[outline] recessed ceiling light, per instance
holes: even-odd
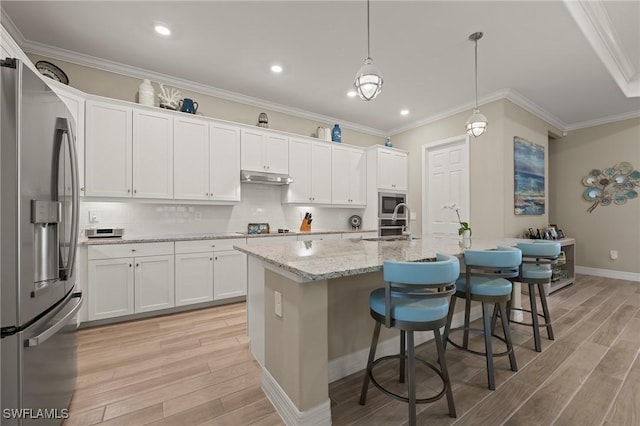
[[[271,66],[271,71],[274,73],[281,73],[283,70],[282,66],[278,65],[275,65]]]
[[[154,28],[155,32],[163,36],[169,36],[171,33],[170,29],[164,25],[160,24],[156,24]]]
[[[404,109],[400,111],[400,114],[403,115],[408,115],[410,111],[408,109]]]
[[[347,92],[347,96],[350,97],[354,97],[358,94],[357,93],[355,90],[351,90]]]

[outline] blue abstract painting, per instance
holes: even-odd
[[[525,140],[519,137],[514,137],[514,211],[516,215],[543,215],[545,212],[545,172],[544,147]]]

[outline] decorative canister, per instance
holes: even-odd
[[[332,141],[334,142],[341,143],[341,130],[338,124],[335,124],[332,130]]]
[[[391,138],[390,137],[386,137],[386,139],[385,146],[390,147],[394,146],[393,145],[391,141]]]
[[[138,96],[138,102],[143,105],[154,106],[155,91],[149,79],[144,79],[139,87]]]

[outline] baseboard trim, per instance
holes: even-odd
[[[576,266],[575,271],[580,274],[596,276],[602,277],[640,282],[640,273],[635,273],[620,271],[606,269],[585,267],[581,266]]]
[[[369,348],[365,348],[356,352],[339,357],[330,361],[328,367],[329,383],[333,382],[354,373],[364,369],[366,366],[368,358]],[[399,335],[378,344],[376,351],[376,357],[397,354],[399,350],[400,340]],[[433,332],[417,332],[414,337],[416,346],[420,344],[433,339]],[[462,325],[464,321],[464,312],[462,311],[455,314],[452,319],[452,327],[458,327]],[[471,320],[474,320],[482,316],[482,310],[480,305],[471,308]]]
[[[278,383],[268,371],[263,368],[263,372],[262,389],[286,425],[291,426],[302,426],[331,425],[331,415],[330,398],[323,403],[309,410],[301,412],[298,409]]]

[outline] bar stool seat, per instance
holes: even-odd
[[[476,295],[497,296],[502,296],[512,292],[512,283],[502,278],[494,278],[482,276],[470,276],[471,288],[471,293]],[[457,291],[466,292],[466,274],[461,274],[456,283],[456,287]]]
[[[394,319],[398,321],[421,322],[434,321],[446,317],[449,306],[448,300],[443,298],[435,299],[426,299],[413,297],[408,294],[391,294],[392,304],[391,314]],[[385,289],[380,288],[373,291],[370,296],[370,309],[382,316],[386,314]]]
[[[459,275],[459,260],[455,257],[438,253],[434,262],[384,262],[383,273],[386,284],[384,288],[373,290],[370,295],[370,313],[375,323],[367,365],[360,398],[360,404],[365,406],[369,382],[388,396],[408,403],[409,425],[414,426],[417,420],[416,404],[433,402],[446,395],[450,417],[456,417],[455,406],[446,364],[443,341],[440,332],[440,328],[446,326],[450,297],[455,290],[455,281]],[[392,361],[397,359],[400,363],[399,383],[405,383],[405,362],[407,366],[407,397],[396,394],[377,381],[373,371],[375,366],[387,361]],[[433,370],[443,382],[443,389],[436,394],[425,398],[418,398],[416,394],[415,373],[415,365],[416,361]],[[439,362],[437,366],[415,356],[414,347],[414,331],[433,331]],[[392,327],[400,329],[400,351],[398,355],[386,356],[374,359],[382,323],[388,328]]]
[[[448,342],[455,347],[474,354],[485,356],[486,360],[488,388],[495,391],[495,378],[493,358],[499,356],[509,356],[511,371],[517,371],[517,364],[510,333],[508,321],[502,321],[504,337],[493,334],[494,321],[491,312],[491,307],[500,313],[502,317],[506,317],[507,305],[511,299],[512,287],[511,279],[517,277],[522,260],[522,253],[518,248],[498,246],[496,250],[479,250],[465,249],[464,256],[466,270],[456,281],[456,292],[450,303],[447,324],[443,337],[445,348]],[[470,310],[472,301],[481,301],[483,316],[483,323],[482,330],[470,327]],[[452,329],[451,324],[457,298],[465,299],[465,312],[463,326]],[[478,332],[484,335],[484,352],[469,348],[469,335],[471,331]],[[492,336],[506,343],[506,350],[502,352],[493,352]],[[452,340],[450,334],[456,331],[463,331],[462,343]]]

